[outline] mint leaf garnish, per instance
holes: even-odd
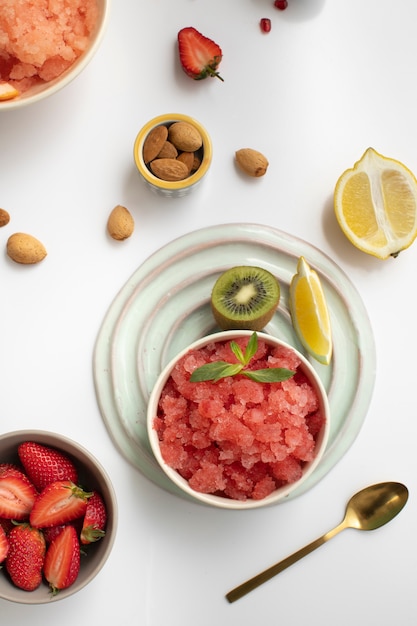
[[[266,383],[277,382],[281,382],[290,378],[294,376],[295,372],[291,370],[284,368],[265,368],[267,369],[262,369],[250,371],[242,371],[241,374],[254,381]]]
[[[243,366],[240,364],[232,364],[222,361],[217,361],[215,362],[208,363],[194,370],[190,378],[191,382],[213,381],[216,382],[221,379],[230,376],[234,376],[242,370]]]
[[[197,382],[210,381],[217,382],[223,378],[241,374],[252,380],[264,383],[281,382],[290,378],[296,373],[294,371],[284,368],[270,368],[255,370],[249,370],[245,369],[249,364],[251,360],[256,353],[258,345],[257,333],[255,331],[251,336],[247,345],[244,354],[236,341],[231,341],[230,346],[239,363],[234,364],[223,361],[214,361],[195,369],[190,378],[190,382]]]
[[[251,336],[247,345],[245,352],[245,365],[249,364],[250,361],[256,353],[258,346],[258,340],[256,332],[254,332]]]
[[[240,347],[235,341],[231,341],[230,343],[230,347],[232,351],[240,363],[243,365],[245,364],[245,357]]]

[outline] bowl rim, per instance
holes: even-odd
[[[109,20],[111,4],[112,0],[101,0],[102,5],[102,9],[92,37],[92,42],[88,49],[79,56],[70,67],[55,79],[42,85],[43,88],[32,95],[30,93],[27,95],[23,94],[11,99],[0,102],[0,112],[6,110],[15,110],[33,104],[51,96],[59,91],[72,82],[85,68],[90,62],[96,53],[103,40]]]
[[[176,362],[191,350],[200,348],[208,343],[213,342],[230,340],[239,337],[250,337],[254,331],[244,330],[230,330],[217,332],[201,338],[190,344],[178,353],[163,369],[150,393],[147,410],[147,432],[152,452],[161,468],[171,481],[185,494],[196,502],[220,508],[232,510],[246,510],[264,507],[283,502],[289,494],[297,488],[310,476],[322,459],[329,438],[331,417],[327,393],[320,378],[306,357],[290,344],[276,337],[263,332],[257,332],[258,337],[264,341],[289,348],[300,357],[302,368],[307,371],[309,380],[313,382],[318,392],[321,408],[325,417],[325,422],[316,444],[316,453],[314,459],[306,464],[301,478],[293,483],[283,486],[261,500],[252,500],[240,501],[195,491],[189,486],[188,482],[175,470],[166,464],[162,457],[156,432],[153,428],[153,423],[160,394]]]
[[[22,441],[34,441],[44,445],[53,447],[74,456],[75,451],[81,453],[88,462],[87,471],[99,473],[104,482],[106,488],[103,497],[111,501],[112,505],[112,517],[107,521],[106,540],[101,551],[99,563],[90,569],[82,581],[76,580],[73,585],[53,596],[49,593],[48,589],[44,584],[32,592],[25,591],[13,586],[11,582],[4,589],[0,588],[0,598],[19,604],[35,605],[52,603],[69,597],[85,588],[99,573],[110,556],[116,537],[118,522],[118,503],[114,487],[107,472],[99,460],[81,444],[67,436],[54,431],[48,431],[40,429],[32,429],[28,428],[0,433],[0,443],[10,440]],[[46,595],[42,597],[35,593],[39,590],[45,590]],[[16,442],[16,457],[17,455],[17,446]]]
[[[147,183],[162,190],[182,190],[191,187],[201,180],[208,170],[212,160],[212,143],[209,134],[202,124],[194,118],[186,114],[178,113],[168,113],[156,116],[147,122],[138,133],[135,139],[133,153],[134,151],[134,161],[139,172]],[[164,181],[153,174],[146,165],[143,159],[143,145],[146,138],[149,133],[154,127],[176,122],[183,121],[194,126],[201,134],[203,141],[203,158],[198,170],[186,178],[179,181]]]

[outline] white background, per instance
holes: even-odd
[[[385,263],[355,250],[338,228],[331,208],[335,180],[370,147],[402,161],[417,174],[416,110],[417,7],[414,0],[290,0],[286,12],[274,10],[272,0],[114,0],[104,43],[83,74],[62,91],[30,108],[0,113],[0,205],[11,213],[11,223],[0,231],[0,429],[6,431],[29,427],[58,431],[80,442],[99,458],[111,476],[119,501],[119,530],[112,554],[97,578],[78,595],[53,604],[30,607],[0,601],[0,622],[9,626],[59,624],[63,626],[108,623],[154,626],[251,626],[264,623],[298,626],[312,620],[325,626],[415,624],[417,613],[415,586],[416,540],[416,490],[415,274],[417,245]],[[201,227],[226,222],[265,223],[311,242],[332,257],[349,276],[364,300],[374,330],[378,362],[375,390],[367,418],[353,446],[324,479],[302,497],[273,508],[245,513],[211,510],[187,502],[156,487],[126,462],[112,444],[97,406],[91,369],[94,343],[104,315],[119,289],[150,254],[174,238]],[[198,118],[211,133],[215,155],[209,175],[190,197],[174,200],[157,197],[146,188],[133,167],[132,148],[136,133],[148,119],[173,110]],[[370,534],[347,530],[322,548],[235,604],[229,605],[223,595],[232,587],[319,536],[341,521],[348,498],[365,484],[393,479],[406,483],[411,495],[405,510],[390,524]],[[217,41],[224,50],[221,72],[225,80],[191,81],[179,68],[176,46],[176,31],[190,24]],[[38,266],[26,267],[10,262],[5,253],[6,240],[16,230],[31,233],[45,244],[49,256]],[[265,177],[254,181],[237,173],[232,156],[239,147],[252,147],[266,154],[271,164]],[[107,214],[118,203],[130,208],[137,226],[132,238],[121,244],[106,235]],[[271,17],[273,30],[264,36],[257,26],[261,17]]]

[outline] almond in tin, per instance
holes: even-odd
[[[157,157],[161,150],[168,137],[168,128],[164,125],[159,125],[152,129],[147,136],[144,142],[143,147],[143,158],[145,163],[147,164]]]
[[[161,149],[156,158],[177,158],[178,154],[178,152],[175,146],[169,141],[165,141]]]
[[[192,152],[182,152],[177,156],[177,160],[182,162],[187,166],[189,174],[193,171],[194,157],[194,153]]]
[[[198,170],[201,165],[201,159],[198,154],[194,154],[193,162],[191,170],[193,172],[197,170]]]
[[[150,167],[154,175],[163,180],[168,181],[177,181],[185,179],[190,175],[186,165],[177,159],[164,158],[162,159],[155,159],[150,163]]]
[[[169,128],[168,135],[170,140],[176,147],[179,151],[193,152],[199,150],[202,146],[203,142],[202,137],[198,130],[193,126],[187,122],[180,121],[178,122],[174,122]]]

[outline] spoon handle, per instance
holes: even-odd
[[[324,535],[277,563],[273,565],[257,575],[243,583],[226,594],[227,600],[231,603],[239,599],[245,595],[287,568],[322,545],[346,527],[344,522],[343,522]]]

